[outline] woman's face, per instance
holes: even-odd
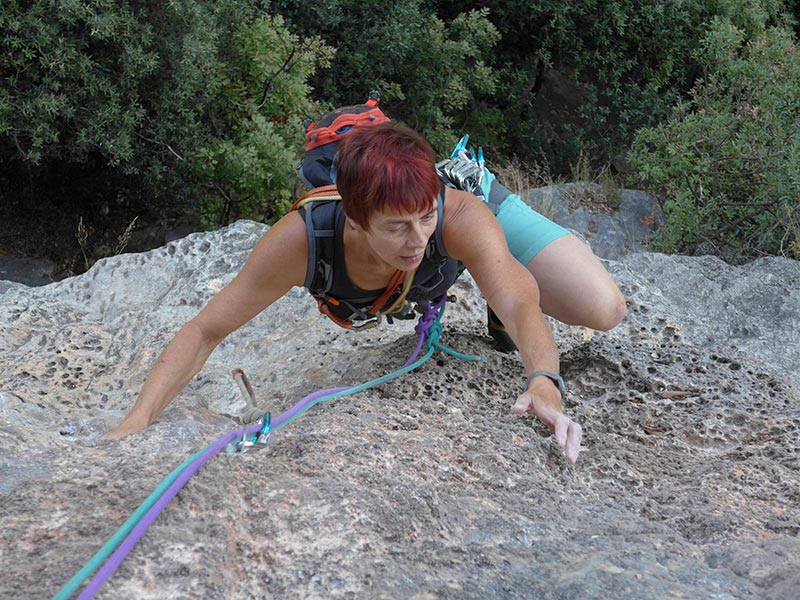
[[[369,230],[364,230],[368,242],[371,248],[379,258],[396,269],[403,271],[409,271],[417,267],[421,262],[430,237],[434,234],[438,220],[436,200],[434,198],[429,210],[420,213],[406,214],[391,212],[376,211],[371,217]]]

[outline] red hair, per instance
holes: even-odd
[[[349,218],[367,231],[372,212],[385,210],[405,214],[420,213],[430,210],[432,202],[439,192],[440,184],[435,168],[435,154],[431,146],[422,136],[410,129],[390,122],[376,126],[356,128],[346,136],[339,145],[336,163],[336,185],[342,198],[344,212]]]

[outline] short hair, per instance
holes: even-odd
[[[370,218],[375,211],[387,210],[407,214],[418,213],[429,210],[440,188],[439,179],[435,167],[435,154],[430,144],[420,135],[411,129],[392,123],[387,123],[375,126],[364,126],[354,129],[340,142],[336,162],[336,185],[341,196],[345,215],[368,231]]]

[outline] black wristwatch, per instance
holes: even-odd
[[[528,389],[532,380],[537,376],[544,376],[550,379],[556,385],[560,392],[562,399],[566,397],[567,392],[566,387],[562,378],[560,375],[546,371],[540,370],[534,372],[527,377],[526,390]]]

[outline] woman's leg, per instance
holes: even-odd
[[[526,266],[536,279],[540,290],[540,306],[543,312],[567,324],[584,326],[599,330],[609,330],[618,324],[626,315],[626,306],[624,298],[602,264],[585,244],[567,230],[534,211],[516,195],[509,195],[501,205],[497,217],[504,231],[509,248],[516,259]],[[494,316],[490,315],[490,331]]]
[[[624,297],[600,261],[582,241],[571,233],[558,238],[548,244],[533,257],[526,265],[537,281],[540,291],[540,306],[543,312],[567,324],[578,325],[605,331],[612,329],[625,317],[627,311]]]

